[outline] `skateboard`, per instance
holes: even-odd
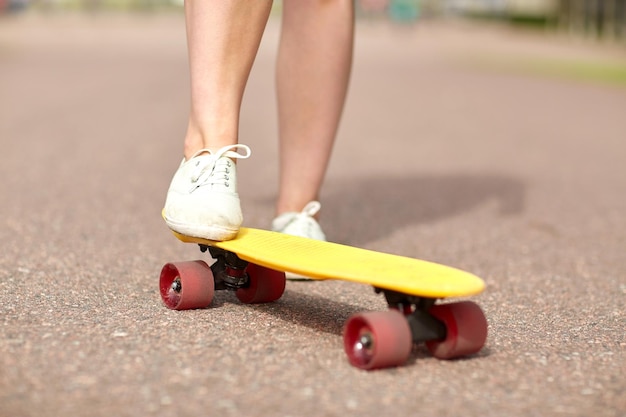
[[[205,308],[210,305],[216,290],[233,290],[241,303],[264,303],[276,301],[282,296],[286,286],[285,271],[318,280],[334,279],[369,285],[384,296],[389,306],[389,311],[359,313],[350,317],[344,325],[343,334],[344,349],[350,363],[355,367],[367,370],[399,366],[407,362],[414,344],[424,343],[433,356],[440,359],[450,359],[475,354],[481,350],[487,338],[487,323],[484,313],[476,303],[470,301],[440,302],[443,298],[472,296],[483,291],[485,285],[483,280],[472,274],[455,268],[417,259],[251,228],[241,228],[235,239],[219,242],[173,233],[182,242],[198,244],[202,252],[209,252],[214,260],[210,266],[202,260],[168,263],[163,266],[160,276],[160,294],[166,307],[176,310]]]

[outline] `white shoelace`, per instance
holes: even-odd
[[[300,213],[298,213],[298,217],[305,217],[312,218],[318,213],[321,208],[321,206],[320,202],[316,201],[311,201],[306,205]]]
[[[198,159],[196,163],[196,168],[193,173],[191,180],[198,186],[214,184],[224,181],[228,181],[228,177],[230,164],[225,165],[223,171],[223,176],[218,176],[219,172],[215,171],[216,164],[219,159],[223,157],[227,157],[233,159],[246,159],[250,157],[251,151],[248,146],[239,144],[223,147],[214,153],[210,150],[206,149],[201,149],[194,154],[190,160],[204,153],[208,154],[206,158]],[[237,151],[244,150],[243,154]]]

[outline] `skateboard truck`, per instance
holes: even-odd
[[[436,318],[428,312],[435,304],[436,299],[432,298],[427,298],[410,295],[395,291],[378,288],[375,288],[376,293],[383,293],[390,308],[398,310],[404,314],[410,327],[413,342],[417,344],[431,340],[442,340],[446,338],[447,332],[445,324]]]
[[[216,260],[210,267],[213,273],[216,290],[225,289],[235,290],[246,287],[249,283],[249,278],[245,270],[249,263],[242,260],[234,253],[215,247],[211,247],[204,245],[199,245],[202,252],[206,252],[208,250],[212,258]]]

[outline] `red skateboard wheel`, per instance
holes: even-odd
[[[243,303],[249,304],[254,303],[266,303],[278,300],[283,294],[285,289],[286,283],[285,273],[254,264],[248,264],[246,269],[249,279],[249,285],[236,291],[237,298]]]
[[[193,261],[169,263],[163,266],[160,277],[160,291],[161,297],[164,303],[168,308],[176,310],[181,310],[203,308],[207,307],[212,301],[214,294],[214,281],[212,272],[209,266],[203,261]]]
[[[484,313],[476,303],[467,301],[436,305],[429,310],[430,313],[445,324],[447,332],[446,338],[442,340],[426,342],[426,346],[434,357],[441,359],[450,359],[464,356],[474,354],[481,350],[485,343],[487,337],[488,325]]]
[[[412,346],[411,332],[407,321],[403,314],[395,310],[380,312],[370,312],[354,315],[348,319],[344,328],[344,349],[351,364],[356,367],[367,370],[399,366],[405,363],[410,354]]]

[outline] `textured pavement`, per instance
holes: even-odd
[[[339,282],[289,282],[284,298],[270,305],[242,306],[232,294],[219,293],[210,309],[180,312],[166,310],[158,295],[158,273],[165,262],[203,257],[195,247],[174,240],[159,215],[169,181],[180,159],[188,105],[185,38],[182,15],[162,16],[26,16],[0,19],[0,314],[0,416],[292,416],[405,415],[440,416],[622,416],[626,414],[626,87],[598,80],[582,80],[567,69],[579,62],[626,67],[623,48],[491,28],[432,22],[401,29],[370,21],[359,22],[353,78],[343,122],[323,193],[323,225],[331,240],[453,265],[484,277],[488,289],[477,298],[490,323],[487,345],[481,353],[467,360],[438,361],[416,346],[406,367],[367,373],[350,367],[342,353],[341,325],[353,312],[385,308],[384,302],[367,287]],[[253,157],[239,164],[240,189],[247,226],[267,227],[272,217],[277,180],[273,67],[278,24],[271,20],[249,84],[242,114],[241,141],[253,147]],[[555,71],[540,71],[528,62],[559,62]]]

